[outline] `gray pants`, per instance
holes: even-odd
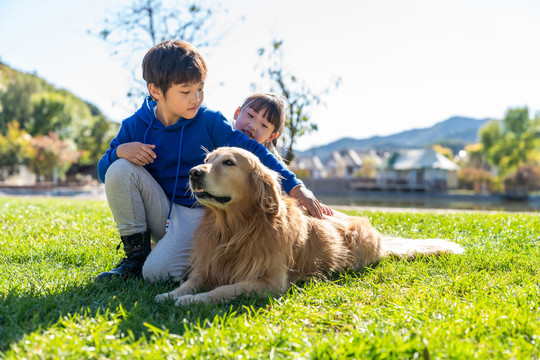
[[[160,186],[144,167],[138,166],[125,159],[119,159],[112,164],[107,171],[105,178],[105,187],[107,199],[120,235],[125,236],[150,230],[153,239],[157,244],[148,256],[142,269],[143,277],[149,281],[165,280],[170,278],[179,281],[185,276],[192,250],[192,240],[193,232],[201,221],[204,211],[200,208],[189,208],[174,203],[171,215],[169,230],[165,232],[165,227],[170,204],[169,200]]]

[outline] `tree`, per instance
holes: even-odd
[[[31,101],[33,108],[32,116],[26,127],[28,131],[32,136],[45,135],[52,131],[57,133],[63,138],[71,138],[75,136],[73,129],[73,125],[77,122],[88,122],[91,117],[89,109],[80,101],[78,102],[68,96],[65,92],[52,91],[50,92],[42,92],[36,93],[31,96]]]
[[[493,120],[480,129],[479,133],[485,157],[490,164],[498,168],[499,175],[503,177],[517,170],[519,166],[531,160],[535,160],[539,159],[539,146],[538,133],[540,126],[540,118],[530,119],[528,107],[521,108],[509,109],[506,113],[502,121]]]
[[[537,163],[529,162],[529,163],[520,165],[516,172],[508,176],[505,180],[505,187],[507,193],[518,193],[523,192],[525,193],[531,190],[536,190],[540,189],[540,167]]]
[[[484,159],[483,150],[483,146],[479,142],[474,144],[470,144],[465,146],[464,151],[464,157],[460,161],[458,165],[462,167],[469,166],[476,168],[485,168],[486,166]],[[461,158],[461,151],[460,156]],[[463,164],[462,162],[463,159]]]
[[[16,120],[22,129],[26,129],[27,125],[31,120],[33,109],[31,98],[32,95],[39,92],[52,90],[53,86],[46,83],[45,81],[34,75],[22,73],[15,70],[4,64],[0,64],[0,134],[6,134],[8,124]]]
[[[478,193],[487,191],[500,190],[502,185],[489,170],[490,166],[484,162],[483,148],[482,144],[478,143],[466,145],[464,150],[460,151],[458,164],[460,168],[457,173],[459,182],[461,188],[471,189]]]
[[[110,121],[102,114],[98,114],[92,117],[92,123],[80,131],[81,136],[77,137],[75,140],[77,147],[80,151],[80,157],[77,164],[85,166],[96,164],[109,147],[110,142],[118,131],[119,125]]]
[[[318,130],[317,124],[311,121],[311,116],[308,111],[313,107],[321,104],[323,95],[328,94],[331,89],[328,88],[316,93],[308,85],[305,81],[299,81],[297,77],[288,71],[285,67],[283,61],[283,40],[278,41],[274,40],[269,49],[261,48],[258,50],[258,54],[262,61],[259,66],[262,67],[261,78],[266,79],[270,81],[270,88],[272,92],[280,93],[283,97],[288,108],[288,111],[283,140],[286,150],[285,160],[288,164],[294,157],[294,146],[298,138],[307,133]],[[336,89],[339,85],[341,79],[337,78],[333,84]],[[254,83],[252,87],[257,87]]]
[[[437,152],[438,152],[447,158],[453,161],[454,156],[451,148],[445,147],[439,144],[436,144],[432,146],[432,149]]]
[[[210,21],[214,14],[214,10],[202,6],[200,1],[173,0],[169,1],[153,0],[134,0],[131,4],[123,7],[105,19],[104,26],[98,35],[105,41],[111,44],[113,49],[113,55],[121,58],[127,67],[132,70],[132,74],[135,84],[128,92],[127,96],[139,98],[147,94],[146,86],[135,69],[139,69],[143,54],[153,46],[163,41],[173,39],[179,39],[187,41],[200,48],[215,44],[222,35],[214,39],[210,39],[210,30],[214,30],[215,22]]]
[[[363,160],[362,168],[355,174],[355,176],[367,178],[375,178],[377,174],[377,164],[374,158],[370,156],[369,157],[365,157],[361,160]]]
[[[117,131],[119,125],[107,119],[97,107],[82,100],[66,90],[56,88],[37,76],[17,71],[4,64],[0,64],[0,135],[14,137],[9,124],[16,122],[19,130],[31,138],[32,136],[47,135],[51,131],[57,133],[61,139],[68,139],[74,142],[83,155],[79,159],[79,165],[95,165],[107,148],[110,141]],[[0,163],[5,165],[16,160],[9,154],[8,147],[4,147],[0,152]],[[6,168],[5,172],[11,172],[14,170]]]
[[[32,146],[32,137],[25,131],[21,129],[19,124],[15,121],[14,122],[7,124],[7,131],[5,136],[0,133],[0,180],[4,180],[9,176],[15,174],[18,170],[20,166],[28,165],[31,160],[35,156],[35,152]]]
[[[62,140],[55,132],[51,132],[47,135],[40,135],[32,139],[32,146],[35,151],[35,156],[32,162],[32,166],[39,179],[40,177],[48,179],[53,179],[56,174],[60,178],[66,173],[70,166],[76,162],[79,156],[79,154],[74,143],[69,140]]]
[[[457,176],[461,187],[469,189],[473,189],[476,193],[485,192],[483,191],[491,190],[493,186],[493,175],[489,171],[485,169],[472,166],[466,166],[458,170]]]

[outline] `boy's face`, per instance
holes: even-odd
[[[158,108],[160,111],[164,121],[168,123],[174,123],[181,117],[187,119],[192,119],[197,113],[204,99],[204,82],[196,84],[175,84],[170,87],[164,96],[157,88],[158,96],[152,93],[152,94],[158,101]]]
[[[235,114],[235,128],[248,136],[249,138],[261,143],[269,142],[275,139],[279,135],[275,132],[274,134],[275,126],[270,123],[264,115],[266,108],[258,112],[248,106]]]

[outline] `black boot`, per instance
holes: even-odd
[[[95,278],[96,282],[118,277],[126,278],[131,277],[140,277],[142,273],[142,267],[147,257],[151,250],[150,239],[150,230],[143,233],[139,233],[127,236],[121,236],[121,238],[126,256],[116,267],[109,271],[100,274]],[[120,246],[118,244],[117,250]]]

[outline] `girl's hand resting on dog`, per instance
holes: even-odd
[[[306,188],[303,184],[297,186],[292,189],[289,195],[297,200],[308,212],[312,216],[319,219],[323,219],[323,215],[327,215],[330,216],[334,214],[331,208],[325,205],[320,203],[315,197],[311,191]]]
[[[128,160],[136,165],[143,166],[154,162],[156,155],[153,150],[155,147],[155,145],[145,144],[138,142],[130,142],[119,145],[116,149],[116,153],[119,158],[123,158]]]

